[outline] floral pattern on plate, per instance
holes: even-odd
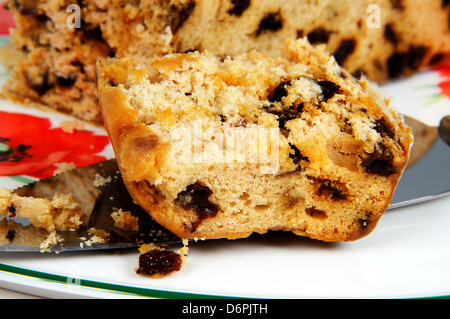
[[[78,167],[91,164],[106,159],[98,155],[109,143],[107,136],[97,135],[90,131],[82,129],[67,130],[62,127],[52,127],[50,119],[19,113],[13,113],[0,111],[0,176],[12,176],[25,175],[38,178],[45,178],[53,175],[56,169],[55,163],[73,163]]]

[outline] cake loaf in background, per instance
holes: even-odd
[[[450,3],[445,0],[338,0],[321,0],[311,1],[285,0],[281,1],[265,0],[147,0],[135,1],[99,0],[59,1],[5,0],[4,6],[15,13],[17,28],[11,32],[15,48],[20,51],[22,56],[14,66],[10,79],[3,89],[5,94],[16,101],[37,103],[91,122],[102,123],[99,109],[94,65],[97,58],[118,57],[152,58],[175,52],[206,51],[223,56],[239,54],[254,49],[275,56],[280,55],[285,41],[306,37],[313,45],[325,44],[338,63],[355,76],[365,74],[369,80],[379,83],[406,75],[442,60],[450,51]]]

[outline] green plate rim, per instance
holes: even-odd
[[[239,297],[224,296],[211,294],[204,294],[185,292],[181,292],[155,289],[151,288],[137,287],[119,284],[110,283],[99,281],[84,279],[80,279],[79,283],[82,287],[102,290],[108,292],[145,297],[163,299],[238,299]],[[0,263],[0,271],[22,276],[35,278],[55,283],[66,284],[70,278],[70,277],[20,267],[2,263]]]

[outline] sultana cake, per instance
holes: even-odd
[[[357,80],[327,53],[325,46],[312,47],[305,39],[286,42],[283,57],[274,57],[257,51],[225,57],[206,52],[175,53],[144,62],[133,58],[110,58],[98,61],[97,68],[100,106],[104,120],[125,184],[134,200],[159,223],[181,238],[239,238],[272,230],[291,231],[295,234],[325,241],[354,241],[372,232],[387,207],[408,160],[412,139],[411,131],[388,105],[389,101],[381,96],[375,85],[363,78]]]
[[[276,56],[280,54],[285,40],[307,37],[313,45],[325,44],[338,63],[354,75],[364,74],[372,81],[380,82],[406,75],[442,60],[450,51],[450,6],[447,0],[339,0],[302,1],[292,0],[275,1],[271,0],[144,0],[140,1],[102,0],[61,1],[53,0],[5,0],[5,6],[15,13],[17,28],[12,31],[13,44],[22,53],[13,67],[11,79],[4,88],[6,95],[18,101],[38,103],[60,111],[74,115],[83,120],[101,123],[101,115],[99,110],[94,65],[97,58],[114,57],[120,58],[132,56],[147,59],[171,53],[207,50],[212,53],[225,56],[243,53],[253,49]],[[68,7],[74,3],[79,10],[78,15],[76,9]]]

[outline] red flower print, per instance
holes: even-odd
[[[441,96],[445,96],[450,98],[450,62],[447,62],[447,63],[436,66],[433,70],[439,73],[440,77],[438,86],[441,92]]]
[[[60,163],[69,163],[73,162],[77,167],[91,164],[106,159],[103,156],[95,155],[104,150],[109,143],[108,137],[97,135],[87,130],[75,131],[71,133],[64,132],[62,128],[58,127],[52,128],[51,123],[49,119],[18,113],[10,113],[0,111],[0,176],[10,176],[25,175],[40,178],[44,178],[53,175],[56,168],[55,164]]]
[[[450,62],[448,63],[439,65],[432,69],[435,71],[438,72],[441,76],[446,77],[450,76]]]
[[[450,98],[450,79],[447,80],[442,82],[438,85],[441,90],[441,94],[446,96]]]
[[[15,22],[13,17],[13,13],[3,8],[3,2],[0,2],[0,35],[9,35],[9,29],[15,27]]]

